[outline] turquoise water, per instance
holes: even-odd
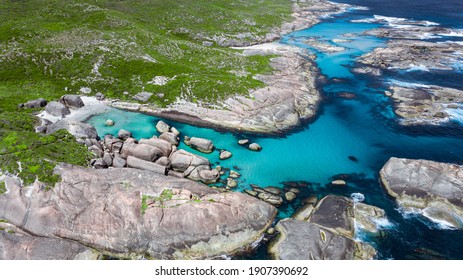
[[[328,79],[323,88],[323,101],[319,115],[315,119],[282,138],[226,133],[165,120],[182,132],[182,135],[210,138],[218,149],[226,149],[234,153],[231,159],[219,161],[219,150],[205,156],[215,165],[236,170],[241,174],[238,191],[249,188],[249,184],[283,187],[282,183],[286,181],[303,181],[307,183],[295,204],[285,204],[280,209],[279,218],[289,217],[301,203],[302,198],[315,194],[320,197],[332,193],[348,196],[358,192],[364,194],[366,202],[385,209],[390,223],[380,236],[361,235],[362,239],[370,243],[379,250],[379,258],[427,258],[426,252],[435,251],[440,258],[463,259],[463,235],[462,231],[444,229],[420,216],[404,215],[397,210],[394,201],[386,195],[378,182],[378,171],[391,156],[426,159],[463,164],[463,129],[457,122],[441,127],[424,127],[404,128],[397,125],[397,120],[393,114],[391,101],[382,94],[390,79],[420,83],[432,82],[446,84],[445,73],[409,75],[405,78],[403,73],[389,73],[384,78],[353,74],[348,70],[354,66],[356,57],[384,44],[385,40],[359,35],[364,31],[379,26],[367,23],[351,23],[349,20],[369,16],[368,11],[351,11],[310,28],[290,34],[282,39],[282,43],[296,45],[313,52],[317,55],[316,61],[321,71]],[[155,127],[158,118],[141,114],[112,109],[104,114],[92,117],[88,122],[94,125],[101,137],[108,133],[116,135],[120,127],[131,131],[137,139],[150,137],[157,134]],[[347,48],[343,52],[328,54],[314,50],[304,44],[309,36],[314,36],[329,43],[334,39],[347,39],[351,41],[336,44]],[[238,145],[237,140],[247,138],[263,146],[262,152],[254,152]],[[329,185],[333,177],[343,173],[349,183],[347,187],[334,187]],[[349,100],[338,97],[339,92],[356,93],[356,98]],[[103,125],[107,119],[115,120],[115,126],[109,127]],[[182,143],[179,147],[198,154]],[[258,254],[255,258],[265,258],[266,254]],[[463,84],[453,81],[456,87]]]

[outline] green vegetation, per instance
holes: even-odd
[[[175,207],[184,203],[185,199],[182,198],[174,199],[174,195],[172,189],[164,189],[159,196],[143,195],[141,199],[141,209],[140,211],[143,216],[150,205],[160,208]],[[199,196],[193,194],[186,203],[200,203],[206,201],[201,200]],[[163,204],[168,201],[172,201],[173,200],[179,200],[179,204],[175,205],[176,204],[169,204],[169,207]],[[217,202],[213,199],[209,199],[208,202]]]
[[[153,198],[150,196],[146,195],[142,195],[141,207],[141,211],[140,209],[142,215],[144,215],[146,210],[148,207],[148,205],[147,200]]]
[[[288,19],[291,11],[291,2],[287,0],[259,0],[237,1],[215,0],[133,0],[119,1],[97,0],[90,1],[78,0],[63,1],[55,0],[29,0],[25,1],[1,1],[0,8],[3,12],[0,21],[0,55],[2,63],[0,70],[0,81],[3,86],[0,96],[8,98],[17,95],[39,96],[47,98],[56,98],[67,92],[78,92],[82,87],[91,88],[93,94],[100,91],[112,98],[129,99],[138,92],[147,91],[155,93],[149,102],[161,107],[169,104],[179,97],[206,104],[233,94],[246,94],[250,89],[263,85],[252,76],[270,71],[269,57],[258,56],[244,57],[240,51],[218,46],[222,42],[249,42],[263,39],[264,35]],[[163,82],[152,81],[156,76],[165,78]],[[214,46],[204,46],[205,41]],[[155,95],[162,93],[162,98]]]
[[[85,166],[90,154],[67,133],[61,132],[47,136],[35,134],[33,126],[37,121],[31,109],[19,109],[17,104],[41,97],[53,101],[66,93],[76,93],[85,88],[93,94],[100,92],[111,98],[130,100],[137,93],[145,91],[154,93],[148,103],[158,106],[166,106],[179,98],[208,105],[233,94],[246,94],[251,89],[263,85],[252,76],[271,71],[268,56],[243,56],[241,51],[219,46],[221,42],[239,42],[254,41],[264,38],[265,34],[289,18],[291,10],[291,0],[256,0],[238,1],[216,0],[112,0],[36,0],[10,1],[0,0],[0,170],[19,174],[26,184],[32,183],[36,178],[51,185],[59,179],[52,171],[58,161]]]
[[[5,182],[0,182],[0,195],[7,193],[5,192],[7,191]]]

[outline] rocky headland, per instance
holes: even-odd
[[[375,249],[368,244],[355,240],[357,227],[373,233],[378,231],[375,221],[386,218],[384,210],[366,204],[355,202],[348,198],[334,195],[330,195],[320,200],[316,205],[308,204],[301,209],[290,219],[286,219],[281,221],[277,224],[276,229],[279,233],[276,241],[269,247],[269,251],[275,259],[286,260],[298,260],[329,259],[333,260],[348,259],[373,259],[376,253]]]
[[[434,221],[442,222],[447,225],[458,228],[463,228],[463,167],[459,165],[423,160],[417,160],[398,158],[392,157],[384,166],[380,172],[381,183],[389,194],[396,199],[398,205],[402,208],[410,211],[417,210],[424,215]]]
[[[142,112],[165,118],[201,126],[212,127],[234,131],[277,134],[301,124],[301,121],[309,119],[315,115],[320,99],[319,92],[317,88],[317,79],[318,71],[313,63],[307,60],[303,55],[302,51],[296,48],[273,43],[269,45],[257,46],[244,50],[244,55],[253,55],[257,53],[279,55],[271,60],[271,65],[274,70],[273,74],[254,77],[266,84],[265,87],[250,92],[248,96],[233,96],[213,106],[200,106],[196,103],[181,100],[164,108],[156,108],[149,105],[144,105],[122,102],[113,102],[111,106],[122,109]]]
[[[358,21],[381,23],[387,26],[365,32],[364,35],[374,36],[389,39],[385,47],[378,48],[360,57],[357,61],[360,65],[352,72],[380,76],[385,71],[453,71],[462,65],[463,61],[461,57],[463,50],[463,45],[457,42],[449,41],[434,42],[425,40],[462,35],[462,30],[453,29],[441,27],[436,23],[425,21],[417,21],[399,18],[391,18],[379,16],[375,16],[375,18]],[[401,117],[400,124],[405,125],[439,125],[448,121],[452,118],[448,109],[457,108],[459,102],[462,102],[462,92],[452,88],[447,88],[430,84],[426,85],[412,84],[397,82],[391,82],[392,84],[385,94],[395,100],[395,113]]]
[[[7,230],[0,231],[1,259],[60,259],[95,258],[102,254],[118,258],[193,259],[214,258],[223,255],[230,255],[245,249],[258,240],[271,224],[276,213],[276,209],[270,205],[244,194],[228,192],[223,193],[186,179],[162,175],[151,171],[128,168],[116,168],[101,170],[68,166],[62,166],[56,169],[63,179],[52,189],[47,191],[38,183],[31,186],[23,186],[20,180],[8,176],[2,179],[6,184],[7,192],[0,196],[0,215],[2,228]]]
[[[463,91],[458,90],[451,88],[447,88],[438,86],[418,85],[403,86],[397,85],[391,86],[386,94],[390,96],[395,102],[395,113],[401,117],[400,122],[403,125],[416,125],[420,124],[429,125],[439,125],[447,122],[452,118],[451,114],[451,110],[459,108],[459,103],[463,102]]]
[[[320,99],[320,94],[316,84],[320,73],[313,62],[307,59],[308,54],[299,48],[273,43],[268,43],[279,39],[281,35],[297,30],[307,28],[319,22],[321,18],[345,11],[354,6],[326,1],[297,1],[293,6],[293,20],[285,24],[280,28],[262,38],[246,38],[247,41],[233,40],[229,41],[211,38],[222,46],[239,47],[243,50],[243,55],[273,55],[277,57],[271,59],[271,66],[274,70],[272,74],[255,76],[255,78],[264,83],[265,87],[250,91],[248,96],[231,96],[214,104],[204,104],[200,105],[196,102],[191,102],[185,99],[180,99],[165,108],[160,108],[147,104],[140,104],[114,101],[111,106],[122,109],[142,112],[165,118],[197,125],[241,132],[250,132],[268,134],[278,134],[298,126],[305,120],[312,118],[316,113]],[[332,46],[333,50],[339,51],[338,47]],[[326,47],[326,45],[319,43],[317,45]]]

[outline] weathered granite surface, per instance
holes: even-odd
[[[265,87],[250,92],[248,96],[232,96],[212,106],[200,105],[186,100],[182,100],[165,108],[157,108],[150,106],[135,106],[129,103],[115,102],[110,105],[117,108],[142,112],[166,118],[201,126],[213,127],[235,131],[244,131],[260,133],[278,134],[301,124],[301,121],[309,119],[315,115],[320,99],[317,83],[318,71],[313,63],[309,61],[301,54],[299,49],[287,46],[270,49],[264,49],[266,53],[279,55],[272,59],[271,66],[276,70],[270,75],[262,75],[255,78],[265,83]],[[256,49],[245,51],[245,53],[255,54]]]
[[[149,171],[126,168],[100,169],[89,169],[69,166],[56,169],[63,178],[52,190],[46,191],[39,184],[29,187],[21,186],[20,182],[11,178],[6,180],[7,193],[0,196],[0,219],[28,234],[21,236],[2,234],[0,238],[1,258],[31,258],[44,259],[53,258],[54,252],[61,251],[54,257],[73,259],[92,248],[99,253],[121,258],[192,259],[212,258],[224,254],[232,254],[244,249],[260,238],[270,225],[276,213],[276,209],[270,205],[244,194],[236,193],[223,193],[186,179],[160,175]],[[19,242],[30,240],[36,243],[19,247],[15,240]],[[29,256],[27,252],[17,252],[31,247],[34,254]],[[47,246],[53,246],[49,251],[43,250]]]
[[[395,102],[395,113],[401,117],[400,124],[405,125],[417,125],[421,124],[432,125],[438,125],[447,122],[451,119],[447,109],[454,107],[459,108],[458,102],[459,103],[463,102],[463,91],[451,88],[440,87],[440,86],[417,85],[413,87],[407,87],[395,85],[390,87],[388,93]]]
[[[382,209],[369,205],[361,203],[355,203],[350,199],[345,197],[333,195],[329,195],[320,200],[316,206],[308,204],[295,214],[292,219],[288,219],[280,221],[275,228],[280,234],[277,240],[269,246],[269,251],[275,259],[370,259],[374,257],[376,253],[375,249],[368,244],[355,240],[357,227],[375,234],[378,230],[375,220],[385,219],[385,213]]]
[[[276,227],[280,234],[278,241],[270,248],[270,253],[272,253],[276,259],[283,260],[341,260],[364,259],[369,259],[373,257],[375,253],[373,248],[369,245],[364,243],[356,242],[354,240],[341,235],[337,235],[315,224],[296,220],[283,220],[278,223]]]
[[[406,209],[416,209],[421,210],[424,215],[431,219],[444,222],[454,227],[463,228],[463,167],[459,165],[423,160],[416,160],[391,157],[380,171],[380,178],[383,186],[390,195],[395,198],[399,206]]]

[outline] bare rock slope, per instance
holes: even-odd
[[[277,210],[273,206],[243,194],[235,193],[221,193],[198,183],[185,179],[165,176],[148,171],[127,168],[121,169],[116,168],[101,170],[68,166],[59,168],[62,179],[52,190],[44,191],[39,184],[25,189],[18,180],[8,177],[3,179],[6,183],[6,193],[0,196],[0,219],[10,227],[17,228],[9,233],[2,232],[0,236],[0,258],[42,259],[59,258],[73,259],[100,253],[121,258],[190,259],[212,258],[224,254],[232,254],[245,248],[260,238],[262,234],[272,222]],[[33,255],[18,251],[27,251],[31,248],[36,248]],[[54,250],[43,250],[44,246],[51,246]],[[16,242],[14,239],[34,242]],[[59,251],[58,255],[52,256]]]
[[[425,160],[417,160],[398,158],[392,157],[384,166],[380,172],[381,182],[389,194],[394,197],[399,205],[406,209],[416,209],[421,210],[424,215],[434,220],[442,221],[455,227],[463,228],[463,167],[459,165],[443,163]]]

